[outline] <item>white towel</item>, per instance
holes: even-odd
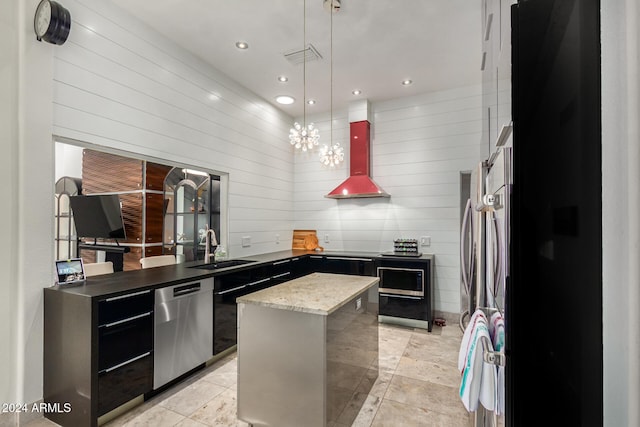
[[[477,410],[482,384],[482,377],[484,368],[482,343],[480,341],[480,337],[489,338],[489,324],[485,314],[480,310],[476,310],[471,317],[468,325],[464,333],[460,348],[458,362],[458,367],[461,373],[461,381],[459,394],[466,409],[471,412]]]
[[[467,326],[464,332],[460,347],[458,361],[458,368],[462,375],[464,369],[474,335],[474,331],[476,326],[478,322],[484,323],[486,326],[488,322],[485,314],[480,310],[476,310],[472,315]]]
[[[465,365],[461,373],[462,375],[459,394],[466,409],[470,412],[476,411],[478,406],[482,384],[483,368],[483,350],[480,338],[482,336],[489,337],[487,325],[483,322],[477,322],[472,329],[467,356],[465,359]]]
[[[461,372],[461,382],[459,394],[466,409],[470,412],[476,411],[480,402],[487,409],[491,411],[497,411],[504,408],[504,393],[499,393],[500,378],[496,365],[484,362],[484,352],[494,352],[494,336],[502,349],[504,341],[504,323],[501,316],[494,315],[490,322],[482,310],[476,310],[471,317],[463,336],[459,353],[458,366]],[[504,384],[504,372],[502,372],[502,384]]]
[[[491,330],[492,341],[495,351],[503,351],[505,342],[505,326],[504,319],[501,313],[497,312],[492,315],[490,323],[490,332]],[[496,387],[497,395],[495,409],[496,415],[503,415],[505,408],[505,367],[500,365],[497,369],[497,382]]]

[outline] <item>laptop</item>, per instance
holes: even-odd
[[[61,285],[66,284],[81,282],[85,280],[84,266],[81,258],[72,258],[74,259],[60,260],[55,261],[57,277],[57,283]]]

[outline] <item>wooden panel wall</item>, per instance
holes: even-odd
[[[146,177],[145,175],[146,190],[163,191],[163,186],[164,180],[166,176],[170,171],[172,167],[165,165],[155,163],[151,162],[146,162]]]
[[[163,212],[164,208],[164,199],[162,194],[148,193],[145,194],[146,202],[145,206],[146,208],[146,232],[144,242],[147,243],[161,243],[162,241],[163,222],[164,218]]]
[[[156,243],[162,243],[162,239],[164,215],[164,207],[163,194],[155,193],[164,191],[164,180],[167,174],[171,171],[172,167],[151,162],[146,162],[145,169],[145,186],[147,190],[155,191],[152,193],[149,192],[145,193],[145,209],[146,224],[145,222],[146,232],[144,242],[145,244]],[[162,255],[162,247],[152,248],[148,247],[145,251],[145,256]]]
[[[125,226],[126,240],[124,242],[142,244],[143,235],[142,214],[143,207],[142,204],[143,198],[143,194],[139,193],[130,193],[128,194],[120,194],[119,196],[122,203],[122,213]]]
[[[143,161],[93,150],[84,149],[83,152],[83,170],[82,174],[83,184],[83,192],[85,195],[97,193],[103,193],[141,190],[143,183]]]

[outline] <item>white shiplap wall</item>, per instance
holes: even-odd
[[[64,6],[72,10],[72,31],[64,47],[55,50],[54,67],[53,122],[54,134],[139,156],[166,160],[173,163],[229,174],[229,251],[232,256],[242,256],[290,248],[292,226],[293,160],[287,138],[291,118],[199,59],[177,46],[109,2],[93,0],[68,0]],[[241,248],[241,236],[251,236],[251,247]],[[281,243],[275,244],[275,233],[281,234]]]
[[[436,310],[452,313],[459,313],[460,265],[459,261],[460,187],[460,171],[473,169],[482,156],[480,145],[482,126],[482,90],[479,85],[431,93],[372,104],[371,165],[373,178],[392,198],[352,199],[336,200],[322,197],[348,177],[348,154],[349,134],[347,111],[333,113],[334,139],[346,147],[345,163],[333,170],[323,168],[317,160],[317,155],[296,155],[294,197],[295,229],[316,229],[322,245],[327,250],[370,251],[391,251],[394,238],[410,238],[431,237],[431,247],[421,247],[422,252],[434,253],[436,257],[434,300]],[[325,115],[308,118],[307,122],[315,120],[321,131],[321,145],[329,140],[329,118]],[[323,242],[326,234],[330,242]]]
[[[347,162],[335,170],[322,169],[315,154],[297,155],[294,160],[286,140],[291,119],[229,78],[172,43],[108,2],[85,0],[67,0],[73,12],[73,30],[64,48],[55,50],[54,67],[53,121],[55,134],[108,148],[229,174],[229,248],[232,256],[244,256],[290,248],[292,228],[317,228],[322,241],[326,233],[330,243],[322,243],[327,249],[379,251],[391,250],[393,238],[431,236],[432,246],[423,250],[436,254],[435,309],[457,313],[459,302],[458,230],[459,226],[459,171],[471,169],[480,158],[481,87],[461,88],[373,104],[372,149],[373,178],[393,197],[385,199],[330,200],[322,197],[348,176],[348,119],[346,111],[333,113],[334,137],[347,147]],[[311,117],[321,129],[324,142],[329,138],[329,116]],[[241,248],[242,236],[251,236],[251,247]]]

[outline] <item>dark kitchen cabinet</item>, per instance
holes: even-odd
[[[324,255],[309,255],[306,260],[306,273],[309,274],[315,272],[325,272]]]
[[[330,255],[309,255],[308,260],[308,273],[317,272],[340,274],[362,275],[367,276],[375,276],[374,258]]]
[[[214,300],[213,327],[214,335],[213,354],[216,355],[236,345],[237,341],[237,309],[236,298],[268,287],[272,285],[272,273],[271,266],[256,266],[258,267],[244,269],[215,277],[214,282]]]
[[[154,298],[151,290],[100,300],[98,306],[98,416],[102,415],[136,397],[152,390],[153,382],[153,316]]]
[[[237,344],[237,311],[236,298],[308,274],[308,265],[306,257],[294,257],[275,261],[251,268],[247,268],[215,277],[214,304],[214,344],[213,355],[219,354]]]
[[[271,271],[270,276],[272,280],[271,286],[277,284],[285,282],[302,276],[311,273],[308,269],[308,264],[304,257],[295,257],[272,262],[269,267]]]
[[[237,344],[237,311],[236,298],[263,289],[315,272],[375,276],[375,264],[373,258],[359,257],[348,257],[321,255],[304,256],[288,258],[218,276],[215,279],[214,304],[214,355],[221,353]]]
[[[297,278],[309,274],[308,268],[307,257],[295,257],[291,258],[291,262],[288,267],[290,270],[293,278]]]
[[[45,289],[44,330],[44,402],[49,403],[69,403],[74,410],[67,412],[49,412],[46,417],[63,426],[97,426],[98,417],[139,396],[151,391],[153,379],[153,293],[148,290],[104,298],[93,298],[81,294]]]
[[[231,273],[219,276],[214,278],[214,288],[213,339],[213,354],[216,355],[236,345],[237,341],[237,311],[236,298],[246,294],[247,284],[251,282],[253,273],[252,269],[246,269],[239,272]]]
[[[154,345],[154,288],[193,280],[199,278],[197,270],[177,265],[173,271],[169,268],[143,270],[87,279],[87,284],[74,287],[53,287],[44,289],[44,363],[43,390],[44,402],[48,404],[69,403],[74,410],[67,413],[50,412],[45,416],[61,426],[97,426],[98,417],[137,397],[153,395]],[[214,335],[213,354],[219,354],[237,343],[237,297],[314,272],[375,275],[374,258],[317,254],[303,254],[299,256],[273,260],[215,272],[213,293],[214,303]]]
[[[215,278],[214,292],[213,335],[213,354],[216,355],[236,345],[237,341],[237,311],[236,298],[243,295],[244,286],[230,287],[225,287],[225,281]]]
[[[374,267],[374,262],[372,258],[349,257],[333,256],[327,255],[324,259],[324,267],[325,272],[339,274],[361,275],[366,276],[375,276]]]

